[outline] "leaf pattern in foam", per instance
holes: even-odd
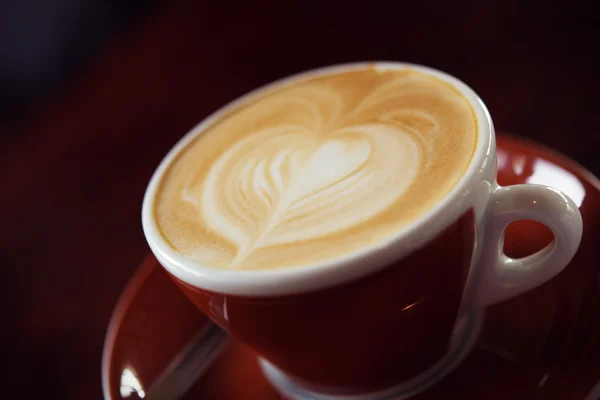
[[[390,125],[376,123],[345,128],[320,138],[305,132],[292,128],[274,134],[273,130],[262,131],[248,136],[229,149],[212,167],[202,187],[202,218],[216,233],[238,245],[238,253],[232,267],[240,263],[255,250],[267,246],[290,244],[332,234],[355,226],[387,208],[403,193],[416,177],[421,156],[418,143],[409,135]]]

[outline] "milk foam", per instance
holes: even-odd
[[[156,218],[162,233],[176,250],[201,263],[224,268],[278,268],[328,259],[381,241],[424,212],[450,190],[465,169],[475,147],[476,125],[472,110],[464,98],[446,83],[413,71],[382,73],[367,69],[343,81],[336,75],[299,83],[268,94],[217,123],[182,152],[165,176],[157,197]]]
[[[369,219],[391,205],[403,193],[416,177],[422,155],[416,141],[397,128],[379,124],[371,124],[334,131],[325,138],[312,138],[310,132],[301,130],[274,132],[270,130],[254,134],[236,144],[219,159],[207,175],[205,183],[197,190],[186,187],[183,193],[187,201],[192,201],[207,226],[223,237],[235,243],[239,250],[231,266],[240,265],[248,254],[258,248],[313,239],[349,228]]]

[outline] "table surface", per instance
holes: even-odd
[[[198,121],[228,101],[260,85],[295,72],[334,63],[363,60],[411,61],[436,67],[459,77],[477,91],[489,108],[497,128],[534,139],[562,151],[598,175],[600,171],[600,143],[597,120],[600,86],[597,74],[600,64],[594,53],[600,25],[591,8],[584,5],[552,6],[523,5],[518,1],[464,5],[423,2],[391,8],[364,3],[332,2],[325,7],[269,1],[222,4],[191,1],[174,1],[164,3],[94,57],[90,64],[55,96],[22,119],[0,122],[1,248],[3,327],[0,331],[0,352],[3,363],[11,368],[3,397],[14,398],[101,399],[100,358],[106,327],[113,308],[129,277],[148,251],[141,229],[140,210],[142,196],[153,169],[171,146]]]

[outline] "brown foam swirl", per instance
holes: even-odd
[[[451,189],[470,161],[476,138],[476,126],[472,110],[465,99],[451,86],[426,75],[412,71],[378,71],[367,69],[298,82],[267,93],[217,122],[182,151],[165,175],[157,196],[156,218],[162,233],[176,250],[204,264],[229,268],[274,268],[304,264],[327,259],[380,242],[423,213]]]

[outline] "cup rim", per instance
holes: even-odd
[[[288,76],[256,89],[225,105],[201,121],[181,138],[163,159],[153,174],[145,192],[142,207],[142,223],[144,234],[152,252],[163,267],[181,281],[204,290],[232,295],[268,297],[294,294],[322,289],[348,282],[379,271],[394,261],[402,258],[423,246],[459,217],[479,176],[488,169],[487,164],[493,161],[495,137],[491,117],[484,103],[472,89],[460,80],[446,73],[433,68],[411,63],[378,61],[342,64],[319,68]],[[154,218],[154,204],[155,194],[163,175],[173,159],[191,140],[224,115],[252,100],[257,96],[299,80],[367,67],[398,70],[410,69],[420,71],[438,78],[450,84],[467,99],[475,112],[478,125],[478,135],[474,153],[465,172],[451,191],[444,196],[434,207],[381,243],[361,249],[338,258],[313,264],[279,269],[257,270],[231,270],[207,266],[188,259],[170,246],[159,231]]]

